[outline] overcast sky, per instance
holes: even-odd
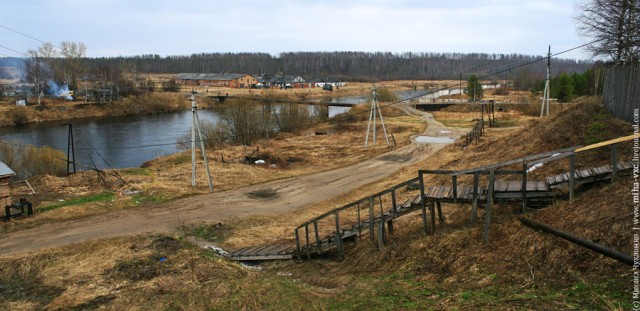
[[[56,0],[2,0],[0,25],[39,39],[57,44],[62,41],[84,42],[89,57],[138,55],[143,54],[178,55],[206,52],[266,52],[276,55],[281,52],[296,51],[348,51],[516,53],[534,55],[544,55],[549,44],[554,53],[584,44],[587,40],[578,36],[574,22],[577,0],[535,0],[436,0],[368,0],[328,0],[320,1],[276,0],[272,1],[232,0],[223,1],[203,0],[166,1],[162,0]],[[21,52],[39,47],[40,42],[0,27],[0,45]],[[560,56],[564,58],[589,58],[588,52],[576,51]],[[0,47],[0,54],[7,56],[22,56],[12,51]]]

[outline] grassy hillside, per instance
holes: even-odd
[[[15,310],[59,309],[224,310],[294,310],[379,309],[388,310],[417,309],[528,309],[551,310],[580,309],[631,309],[632,269],[627,266],[546,234],[541,234],[520,224],[510,205],[495,207],[488,247],[482,244],[480,223],[469,223],[470,206],[444,204],[443,208],[447,221],[432,237],[423,235],[420,217],[409,215],[396,222],[394,235],[384,249],[376,250],[366,238],[347,247],[345,261],[339,262],[331,257],[312,261],[267,263],[259,270],[223,260],[187,242],[185,230],[173,236],[143,236],[114,238],[72,245],[31,254],[0,257],[0,309]],[[414,176],[418,168],[468,168],[555,149],[585,144],[630,134],[631,126],[612,118],[596,103],[579,103],[546,118],[534,120],[517,130],[489,129],[480,143],[464,149],[459,146],[449,146],[427,162],[399,172],[393,177],[289,215],[238,219],[207,233],[208,237],[224,247],[248,245],[263,239],[291,241],[291,232],[300,220]],[[526,216],[628,254],[632,252],[630,178],[625,176],[615,183],[607,182],[580,188],[576,199],[571,202],[561,200],[547,208],[529,212]],[[580,156],[578,166],[602,165],[608,161],[607,148]],[[567,163],[561,161],[535,171],[536,178],[566,170]],[[619,152],[624,158],[630,155],[629,144],[622,144]]]

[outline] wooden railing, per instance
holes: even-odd
[[[343,246],[343,239],[362,235],[363,231],[368,230],[371,241],[375,241],[374,228],[377,222],[390,222],[389,230],[392,234],[392,219],[399,216],[398,203],[398,189],[414,184],[418,181],[417,177],[398,184],[392,187],[317,216],[295,228],[296,254],[299,260],[303,253],[310,259],[312,252],[323,253],[323,248],[335,243],[339,258],[343,258],[344,251]],[[320,240],[321,231],[330,231],[330,237]],[[384,243],[383,232],[378,232],[379,245]],[[392,217],[385,217],[385,211],[389,211]],[[383,207],[384,203],[391,204],[388,208]],[[301,238],[300,232],[304,228],[304,234]],[[323,223],[326,228],[319,228]],[[341,222],[341,214],[348,217],[343,217]]]
[[[522,201],[521,213],[526,212],[528,201],[527,181],[530,169],[536,165],[569,158],[569,187],[570,199],[573,199],[576,183],[576,154],[607,146],[611,148],[611,179],[615,180],[618,175],[618,159],[617,144],[631,140],[634,135],[624,137],[584,147],[571,147],[527,156],[489,165],[463,170],[419,170],[417,177],[398,184],[392,187],[317,216],[295,228],[296,253],[298,260],[304,255],[310,259],[313,252],[319,254],[335,246],[339,259],[344,257],[344,240],[351,238],[356,239],[368,230],[371,241],[381,248],[385,242],[385,221],[389,234],[393,234],[393,220],[407,213],[415,211],[413,205],[419,205],[425,234],[435,234],[436,210],[436,200],[426,197],[425,175],[447,175],[451,177],[452,203],[459,203],[458,192],[458,177],[465,175],[473,175],[471,220],[476,221],[478,204],[481,200],[486,205],[483,229],[483,243],[488,244],[497,175],[512,175],[521,176],[522,182],[520,193],[514,199]],[[398,189],[418,183],[419,197],[399,200]],[[480,175],[488,175],[486,188],[480,186]],[[501,169],[513,165],[520,165],[521,169],[511,170]],[[429,203],[430,225],[427,220],[427,203]],[[483,201],[479,189],[486,190]],[[412,206],[402,210],[402,206]],[[304,228],[303,237],[300,233]],[[321,240],[321,235],[327,237]],[[404,200],[405,203],[397,204]]]

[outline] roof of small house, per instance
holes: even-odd
[[[14,171],[13,171],[4,163],[0,161],[0,177],[13,176],[15,176],[16,175]]]
[[[248,75],[247,74],[233,73],[181,73],[177,75],[177,79],[186,80],[210,80],[225,81],[229,81],[243,77]]]

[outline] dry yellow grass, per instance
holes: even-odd
[[[481,244],[481,225],[469,223],[469,206],[444,204],[447,225],[439,224],[437,234],[433,236],[423,235],[420,217],[404,217],[396,222],[395,233],[383,250],[375,250],[365,238],[355,246],[347,245],[346,259],[342,262],[321,259],[302,263],[286,262],[266,264],[266,272],[255,272],[187,248],[164,237],[123,237],[83,243],[35,253],[0,258],[0,280],[8,291],[0,300],[0,307],[20,310],[85,308],[182,309],[299,309],[306,308],[327,309],[375,307],[439,309],[624,309],[628,288],[621,280],[631,279],[631,269],[607,258],[520,225],[509,206],[495,206],[488,247]],[[293,227],[317,214],[415,176],[417,169],[444,168],[468,168],[580,143],[587,135],[588,124],[580,125],[569,121],[588,122],[599,107],[586,105],[528,124],[525,128],[508,131],[490,129],[478,145],[472,145],[465,150],[455,145],[447,147],[424,163],[403,169],[390,177],[293,213],[261,217],[239,218],[230,222],[231,232],[224,245],[235,246],[251,245],[257,240],[269,242],[291,241]],[[623,179],[619,182],[583,190],[573,202],[562,201],[544,210],[530,212],[528,216],[628,253],[632,251],[631,226],[626,209],[616,207],[628,205],[627,191],[631,188],[631,179]],[[618,120],[605,119],[606,132],[613,137],[627,130]],[[22,286],[31,289],[31,296],[15,294]],[[587,165],[596,163],[596,158],[583,159]],[[167,261],[160,263],[159,256],[166,256]]]
[[[367,124],[365,120],[352,123],[334,125],[324,124],[302,131],[299,135],[283,133],[272,139],[264,139],[249,147],[239,146],[226,146],[221,149],[207,150],[215,191],[224,191],[260,183],[318,172],[345,166],[365,160],[390,150],[383,143],[364,148],[364,136]],[[101,193],[111,192],[115,194],[113,199],[70,206],[38,214],[37,217],[18,220],[4,227],[5,232],[49,222],[84,217],[139,205],[160,203],[191,195],[208,193],[209,189],[202,158],[198,152],[197,173],[197,187],[191,187],[191,151],[184,152],[150,161],[142,168],[123,169],[118,171],[127,184],[110,175],[106,175],[106,182],[102,182],[96,172],[81,172],[68,178],[48,176],[42,176],[29,179],[38,195],[30,199],[36,208],[49,206],[73,199],[97,195]],[[393,133],[399,147],[411,143],[410,136],[424,131],[425,125],[419,117],[406,116],[386,117],[387,130]],[[265,165],[244,164],[244,157],[252,154],[258,148],[258,156],[268,161]],[[328,135],[315,135],[316,130]],[[138,193],[134,195],[127,195],[133,191]]]

